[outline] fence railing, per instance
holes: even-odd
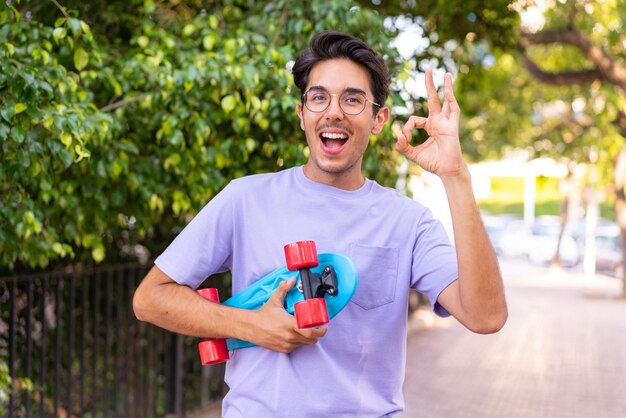
[[[5,380],[0,369],[0,415],[10,417],[158,417],[168,415],[180,416],[204,406],[225,393],[222,366],[202,367],[199,362],[195,339],[174,334],[136,320],[131,307],[132,296],[136,287],[147,271],[147,267],[138,265],[125,265],[59,273],[46,273],[0,278],[0,366],[4,363]]]

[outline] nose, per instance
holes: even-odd
[[[340,97],[336,94],[331,94],[330,102],[326,112],[326,119],[335,119],[340,120],[344,118],[344,114],[339,104]]]

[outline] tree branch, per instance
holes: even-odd
[[[619,110],[617,115],[613,123],[617,128],[620,132],[621,136],[626,138],[626,113],[623,112],[625,111]]]
[[[62,5],[59,4],[57,0],[51,0],[60,10],[64,16],[68,19],[70,19],[70,16]]]
[[[103,107],[99,110],[102,112],[109,112],[118,108],[134,102],[140,101],[144,99],[150,95],[148,94],[143,94],[143,95],[126,98],[120,101],[112,103]]]
[[[561,44],[571,45],[581,51],[595,66],[595,71],[599,72],[602,76],[596,79],[605,80],[625,91],[626,91],[626,69],[613,57],[607,53],[604,49],[593,44],[589,38],[577,29],[573,28],[563,28],[559,29],[545,30],[534,33],[521,33],[522,46],[526,48],[532,45]]]
[[[534,78],[543,83],[560,86],[589,84],[597,80],[604,80],[603,76],[601,72],[595,69],[591,70],[575,71],[567,71],[556,73],[544,71],[535,64],[525,52],[522,52],[521,56],[523,63],[526,68]]]

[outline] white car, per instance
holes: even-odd
[[[559,242],[559,235],[561,231],[561,224],[557,217],[557,222],[558,223],[542,221],[540,217],[530,230],[526,255],[529,261],[535,264],[548,265],[555,259]],[[565,231],[562,235],[559,250],[559,261],[561,266],[566,267],[572,267],[578,264],[582,258],[577,244],[574,238]]]
[[[516,220],[509,223],[503,232],[500,241],[501,255],[509,257],[527,258],[532,264],[549,265],[555,258],[561,226],[560,218],[553,216],[541,216],[536,219],[532,227],[528,228],[522,220]],[[578,264],[581,260],[582,255],[575,240],[566,230],[561,240],[559,257],[562,267],[572,267]]]

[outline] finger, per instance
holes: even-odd
[[[446,100],[444,100],[442,108],[442,114],[447,118],[451,117],[450,116],[450,109],[449,102]]]
[[[452,86],[452,76],[450,73],[446,73],[444,80],[444,103],[447,107],[449,112],[447,116],[452,118],[458,122],[460,117],[460,108],[454,94]]]
[[[296,281],[295,277],[293,277],[288,280],[280,282],[277,288],[268,301],[269,302],[282,306],[286,295],[294,286]]]
[[[429,109],[429,115],[437,114],[441,112],[441,105],[436,88],[434,84],[433,78],[432,69],[427,69],[425,76],[425,83],[427,92],[427,96]]]
[[[300,331],[305,331],[308,336],[312,338],[317,338],[322,337],[326,334],[328,330],[328,325],[323,325],[325,326],[320,326],[312,328],[304,329]]]
[[[410,142],[412,135],[412,131],[415,129],[425,128],[428,119],[416,116],[411,116],[400,130],[398,126],[396,133],[396,137],[397,139],[395,147],[397,151],[406,156],[412,148]]]
[[[301,336],[304,341],[309,344],[313,344],[317,342],[319,338],[323,337],[326,333],[328,329],[327,325],[321,327],[302,329],[297,329],[297,331]]]
[[[403,127],[402,132],[408,142],[410,142],[412,135],[412,131],[415,129],[421,129],[425,128],[427,122],[427,118],[416,116],[411,116],[407,121]]]

